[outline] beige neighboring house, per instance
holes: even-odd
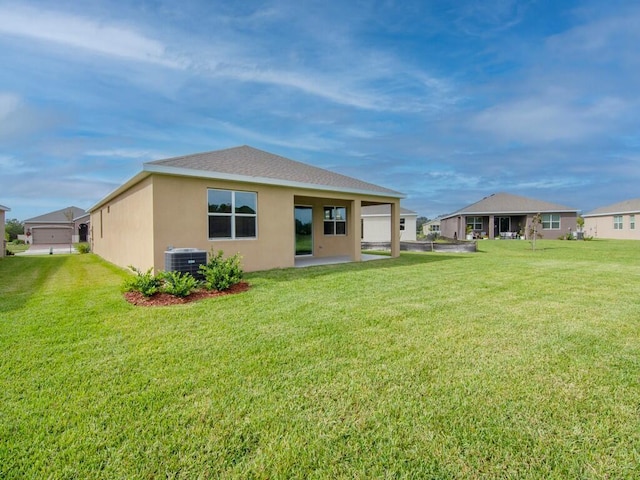
[[[425,235],[434,235],[432,234],[440,235],[441,231],[441,220],[442,216],[439,216],[434,219],[427,222],[422,225],[423,233]]]
[[[244,271],[293,267],[297,257],[346,257],[353,261],[361,261],[360,234],[361,207],[373,205],[386,205],[390,207],[393,231],[399,230],[401,193],[246,146],[189,155],[145,163],[141,172],[90,208],[92,235],[92,251],[110,262],[123,267],[131,265],[143,270],[153,267],[157,271],[165,269],[165,252],[170,248],[193,248],[207,251],[222,250],[227,256],[240,252]],[[392,240],[392,256],[399,256],[399,239]]]
[[[527,231],[534,215],[540,213],[542,217],[542,224],[539,232],[545,239],[556,239],[563,235],[576,232],[578,210],[561,205],[506,193],[496,193],[453,213],[442,217],[440,221],[441,235],[448,238],[464,239],[468,237],[467,230],[468,226],[473,238],[491,238],[514,239],[528,236]]]
[[[636,224],[640,221],[640,198],[637,198],[624,201],[611,205],[596,209],[584,215],[584,233],[589,236],[608,239],[631,239],[640,240],[640,225]]]
[[[362,238],[362,242],[390,242],[390,231],[391,214],[389,205],[362,206],[361,218]],[[402,207],[400,209],[400,227],[399,229],[400,241],[416,241],[416,229],[417,213]]]
[[[5,212],[10,211],[10,208],[6,207],[7,206],[0,205],[0,223],[3,227],[2,244],[1,243],[2,248],[0,248],[0,258],[4,257],[6,253],[5,227],[6,223]]]
[[[69,245],[73,243],[86,242],[90,241],[89,234],[90,229],[89,220],[89,214],[83,209],[73,206],[68,207],[25,220],[24,224],[27,243],[34,245]]]

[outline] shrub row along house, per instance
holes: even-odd
[[[131,265],[143,270],[153,267],[156,271],[164,269],[165,251],[171,248],[221,249],[228,255],[240,253],[245,271],[292,267],[299,256],[310,256],[322,258],[344,256],[353,261],[361,261],[361,208],[375,205],[386,206],[390,212],[389,234],[392,256],[399,256],[399,236],[391,234],[400,230],[400,200],[405,195],[389,189],[292,160],[247,146],[178,157],[145,163],[141,172],[90,208],[93,251],[107,260],[124,267]]]
[[[507,193],[496,193],[463,208],[440,219],[440,227],[441,235],[448,238],[463,239],[469,235],[475,238],[528,238],[528,229],[535,214],[541,214],[542,224],[538,230],[541,238],[556,239],[561,236],[576,231],[578,210],[573,208]]]

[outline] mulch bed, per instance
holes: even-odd
[[[235,294],[247,291],[250,287],[247,282],[241,282],[224,291],[197,290],[187,297],[178,297],[165,293],[157,293],[150,297],[145,297],[139,292],[124,292],[124,298],[130,303],[139,306],[166,306],[189,303],[203,299]]]

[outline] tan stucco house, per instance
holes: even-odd
[[[615,239],[631,239],[640,240],[640,225],[636,225],[640,220],[640,198],[637,198],[624,201],[596,209],[584,215],[584,231],[586,235],[598,238]]]
[[[565,234],[576,231],[578,210],[566,206],[506,193],[495,193],[448,215],[443,216],[440,220],[441,235],[448,238],[466,239],[468,229],[472,238],[520,238],[527,235],[527,231],[534,215],[540,213],[542,217],[542,223],[540,233],[545,239],[556,239]]]
[[[89,213],[79,207],[71,206],[25,220],[24,224],[27,243],[34,245],[69,245],[73,243],[84,242],[88,242],[90,229],[89,222]]]
[[[391,214],[389,205],[362,206],[361,218],[362,238],[362,242],[389,242],[391,234]],[[416,229],[417,213],[408,209],[400,207],[400,227],[398,233],[400,241],[416,241]]]
[[[390,229],[399,230],[401,193],[250,147],[242,146],[223,150],[189,155],[145,163],[141,172],[89,209],[91,215],[92,251],[114,264],[124,267],[131,265],[143,270],[153,267],[157,271],[165,269],[165,252],[172,248],[193,248],[208,251],[223,250],[226,256],[240,253],[244,270],[252,271],[295,266],[296,258],[345,256],[354,261],[361,260],[360,220],[362,207],[372,205],[389,205],[391,216]],[[399,256],[399,238],[392,241],[392,256]]]
[[[10,208],[6,207],[7,206],[0,205],[0,225],[2,225],[2,241],[0,245],[0,258],[4,257],[6,253],[5,227],[6,223],[5,212],[10,211]]]

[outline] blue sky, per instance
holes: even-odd
[[[485,0],[467,1],[292,1],[62,1],[0,2],[0,203],[13,209],[7,216],[21,220],[72,205],[87,208],[136,173],[146,161],[246,144],[406,193],[404,206],[430,218],[455,210],[495,192],[505,191],[587,210],[640,196],[640,5],[633,1],[583,2]]]

